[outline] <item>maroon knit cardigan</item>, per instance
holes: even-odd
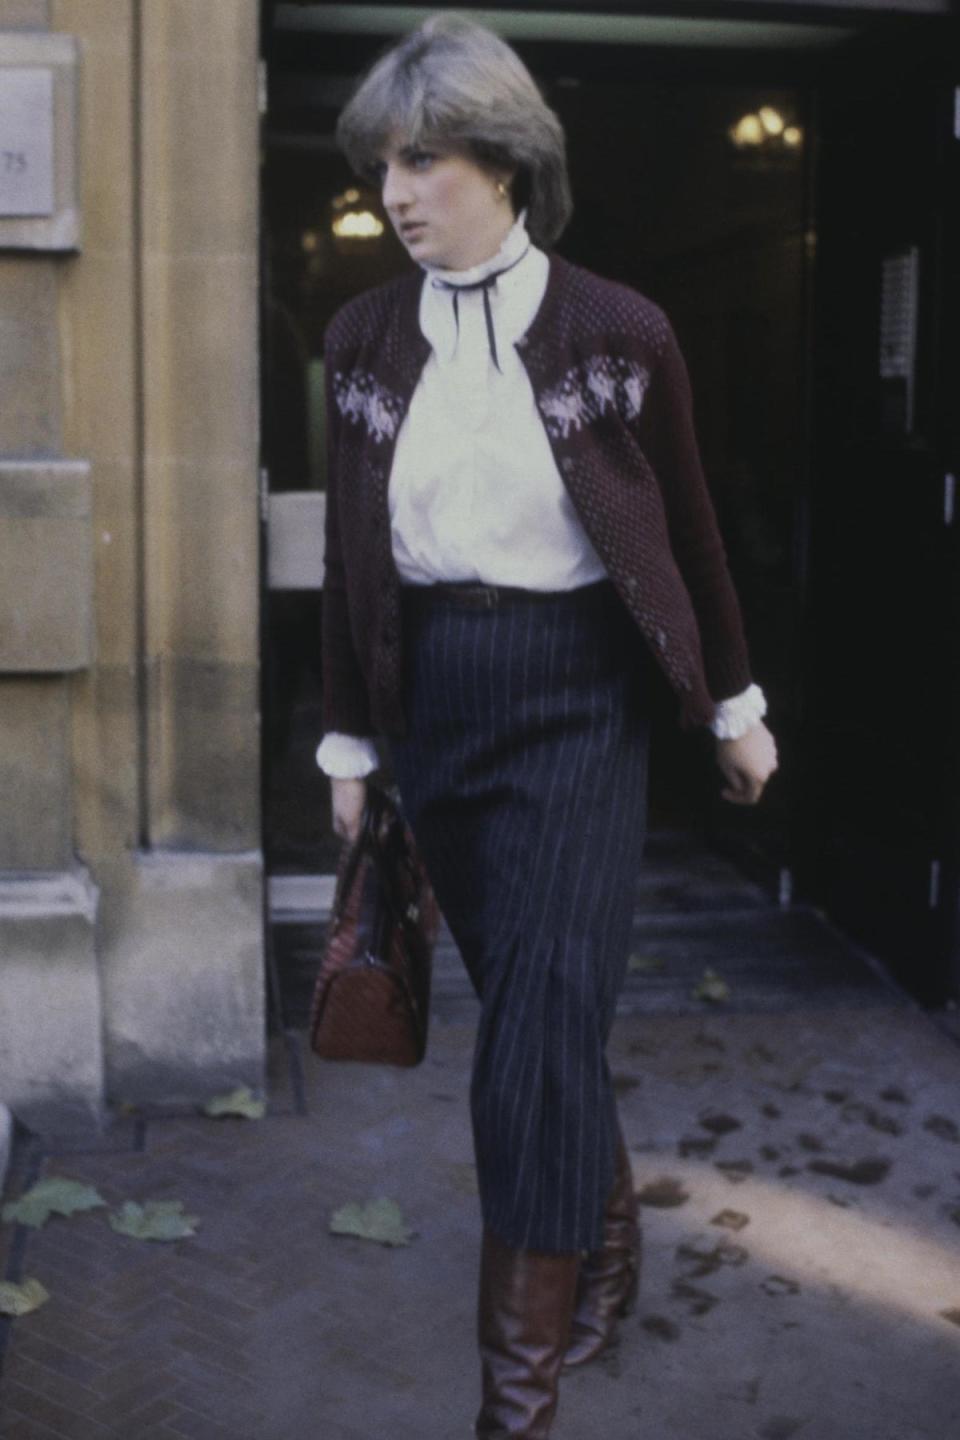
[[[563,482],[594,548],[679,700],[679,722],[685,730],[712,720],[716,701],[739,693],[752,681],[742,619],[696,445],[688,374],[665,312],[644,296],[551,254],[545,296],[527,332],[516,342]],[[337,311],[325,334],[328,476],[322,641],[325,728],[360,736],[405,734],[401,689],[400,579],[391,552],[388,486],[396,438],[431,347],[418,326],[423,273],[417,270],[362,294]]]

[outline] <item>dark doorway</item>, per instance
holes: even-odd
[[[809,561],[798,821],[798,879],[835,917],[886,960],[903,983],[925,1001],[938,1002],[957,990],[957,862],[960,809],[958,758],[958,524],[954,494],[958,457],[958,182],[957,37],[938,50],[922,30],[911,29],[863,36],[826,69],[817,93],[818,213],[809,517]]]

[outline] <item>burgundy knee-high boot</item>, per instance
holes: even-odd
[[[479,1440],[546,1440],[556,1408],[559,1376],[570,1331],[581,1253],[549,1253],[512,1249],[485,1228],[482,1245],[478,1315],[478,1334],[482,1366],[483,1400],[475,1428]]]
[[[585,1256],[581,1264],[570,1341],[564,1361],[564,1370],[581,1365],[599,1355],[615,1338],[617,1320],[631,1312],[636,1305],[641,1257],[641,1235],[630,1159],[622,1133],[618,1128],[615,1176],[605,1211],[603,1246]]]

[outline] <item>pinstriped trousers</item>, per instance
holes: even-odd
[[[402,587],[404,700],[409,733],[390,742],[401,803],[481,1005],[471,1082],[471,1114],[483,1223],[512,1247],[553,1252],[595,1248],[601,1242],[604,1207],[614,1173],[616,1107],[605,1051],[628,958],[631,922],[646,827],[649,690],[653,680],[653,660],[609,580],[537,597],[508,596],[481,610],[423,587]]]

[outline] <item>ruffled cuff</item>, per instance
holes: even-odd
[[[379,767],[379,757],[374,743],[368,739],[333,731],[324,736],[316,752],[316,763],[330,778],[363,778]]]
[[[709,723],[709,728],[716,737],[722,739],[736,739],[745,733],[767,713],[767,703],[763,692],[759,685],[752,683],[739,694],[717,702],[715,718]]]

